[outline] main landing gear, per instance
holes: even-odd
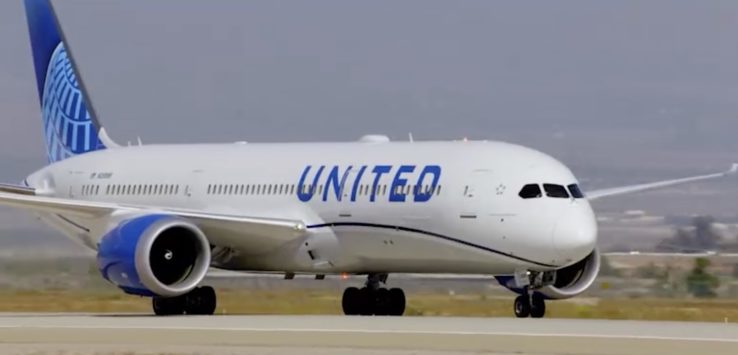
[[[193,315],[210,315],[214,314],[217,302],[216,294],[213,288],[208,286],[198,287],[186,294],[180,296],[168,298],[160,297],[153,297],[152,302],[153,310],[156,315],[180,315],[184,314]]]
[[[406,302],[404,291],[399,288],[386,289],[381,287],[381,283],[386,283],[387,277],[386,273],[382,275],[372,274],[367,279],[366,286],[360,289],[355,287],[349,287],[344,291],[342,299],[342,307],[345,315],[361,315],[368,316],[372,315],[385,316],[400,316],[405,312]]]
[[[517,297],[514,302],[514,311],[517,318],[525,318],[529,317],[536,318],[543,318],[545,314],[546,308],[544,296],[536,291],[530,296],[527,291],[524,294]]]

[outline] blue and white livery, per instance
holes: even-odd
[[[39,92],[45,140],[47,147],[48,162],[53,163],[80,154],[105,148],[98,138],[98,130],[88,109],[86,96],[83,92],[70,56],[64,45],[53,10],[47,1],[25,0]]]
[[[400,288],[385,288],[391,273],[449,273],[490,275],[518,295],[513,305],[516,317],[544,317],[546,300],[576,297],[593,283],[599,269],[596,220],[589,203],[592,199],[735,174],[736,164],[728,172],[590,192],[585,198],[572,171],[554,158],[535,150],[509,143],[460,141],[391,142],[385,137],[368,136],[356,142],[117,146],[100,127],[49,0],[25,0],[50,165],[30,174],[23,185],[0,185],[0,204],[28,210],[72,239],[95,251],[101,276],[128,294],[151,297],[153,310],[158,315],[213,314],[217,306],[215,290],[201,284],[209,267],[241,271],[296,273],[321,275],[348,273],[368,276],[364,288],[347,287],[341,303],[346,315],[403,315],[406,297]]]

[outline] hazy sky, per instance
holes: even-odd
[[[410,131],[418,139],[455,139],[464,137],[507,140],[532,146],[552,153],[572,166],[578,175],[634,176],[709,171],[738,158],[738,1],[634,1],[348,0],[277,1],[191,0],[54,0],[101,120],[115,140],[177,143],[196,142],[353,140],[366,133],[386,133],[394,139],[405,139]],[[0,181],[16,181],[45,163],[36,92],[22,0],[4,0],[0,2],[0,160]]]

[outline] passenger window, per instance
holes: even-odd
[[[570,197],[565,187],[560,185],[550,184],[544,184],[543,186],[546,193],[546,196],[553,198],[568,198]]]
[[[576,184],[572,184],[567,186],[572,197],[574,197],[576,199],[580,199],[585,197],[579,186]]]
[[[528,184],[523,187],[519,192],[519,196],[524,199],[529,199],[538,198],[542,197],[542,192],[538,184]]]

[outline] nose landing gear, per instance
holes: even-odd
[[[355,287],[349,287],[344,291],[342,299],[342,307],[345,315],[362,315],[367,316],[371,315],[386,316],[400,316],[405,312],[406,302],[404,291],[399,288],[386,289],[381,287],[381,283],[386,283],[387,275],[370,274],[364,287],[360,289]]]
[[[527,289],[526,289],[524,294],[517,297],[514,302],[514,311],[517,318],[525,318],[529,317],[536,318],[544,318],[546,310],[545,298],[542,294],[535,292],[531,295],[529,295]]]

